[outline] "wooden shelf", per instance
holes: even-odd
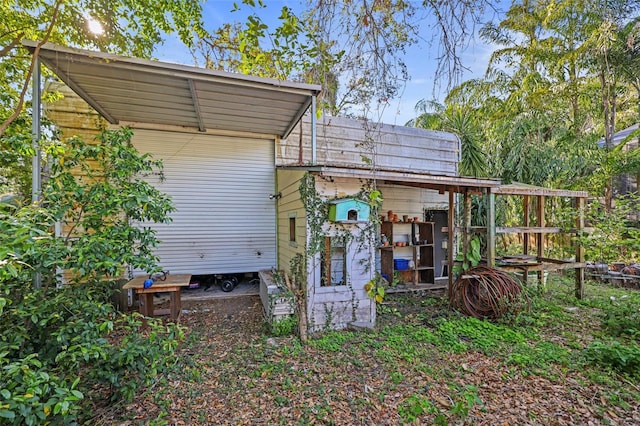
[[[435,280],[434,249],[434,222],[381,222],[381,234],[385,235],[389,242],[389,246],[380,246],[381,262],[381,273],[392,280],[395,272],[399,272],[402,279],[410,285],[427,284],[433,284]],[[404,259],[414,266],[404,270],[395,270],[394,265],[394,259]],[[403,242],[408,245],[398,247],[394,245],[398,242]]]

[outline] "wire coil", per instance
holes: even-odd
[[[507,311],[515,314],[521,311],[524,306],[528,304],[528,299],[524,293],[520,284],[514,277],[501,270],[485,266],[476,266],[462,273],[448,290],[449,301],[456,310],[477,318],[501,318]]]

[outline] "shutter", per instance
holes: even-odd
[[[171,196],[177,211],[171,214],[172,222],[168,224],[141,224],[155,229],[161,242],[156,249],[161,268],[172,273],[207,274],[253,272],[276,266],[275,201],[268,198],[275,188],[274,141],[270,140],[146,130],[137,129],[133,139],[134,146],[142,153],[149,153],[164,162],[164,182],[157,176],[150,177],[149,181],[160,190]]]

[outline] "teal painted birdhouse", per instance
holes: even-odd
[[[336,222],[368,222],[370,219],[370,205],[362,201],[353,199],[341,199],[339,200],[334,200],[330,202],[329,211],[329,220]]]

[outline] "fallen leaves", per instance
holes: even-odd
[[[382,333],[353,333],[337,351],[324,348],[321,344],[314,343],[304,346],[292,337],[271,337],[266,334],[259,300],[253,296],[208,302],[205,309],[193,309],[180,320],[189,330],[186,342],[181,349],[179,367],[150,391],[123,407],[113,407],[111,414],[100,418],[103,424],[135,425],[160,420],[172,425],[212,425],[331,424],[343,425],[362,424],[394,425],[404,423],[398,409],[413,397],[445,416],[449,424],[508,425],[640,424],[640,404],[626,408],[611,405],[605,396],[612,390],[592,383],[577,372],[556,371],[545,377],[522,373],[494,358],[480,353],[470,352],[459,354],[443,353],[427,343],[414,344],[410,355],[398,356],[385,345],[391,344]],[[463,407],[469,389],[475,389],[473,394],[480,402],[472,402],[465,416],[452,414]],[[417,416],[420,424],[432,424],[436,414],[425,412]]]

